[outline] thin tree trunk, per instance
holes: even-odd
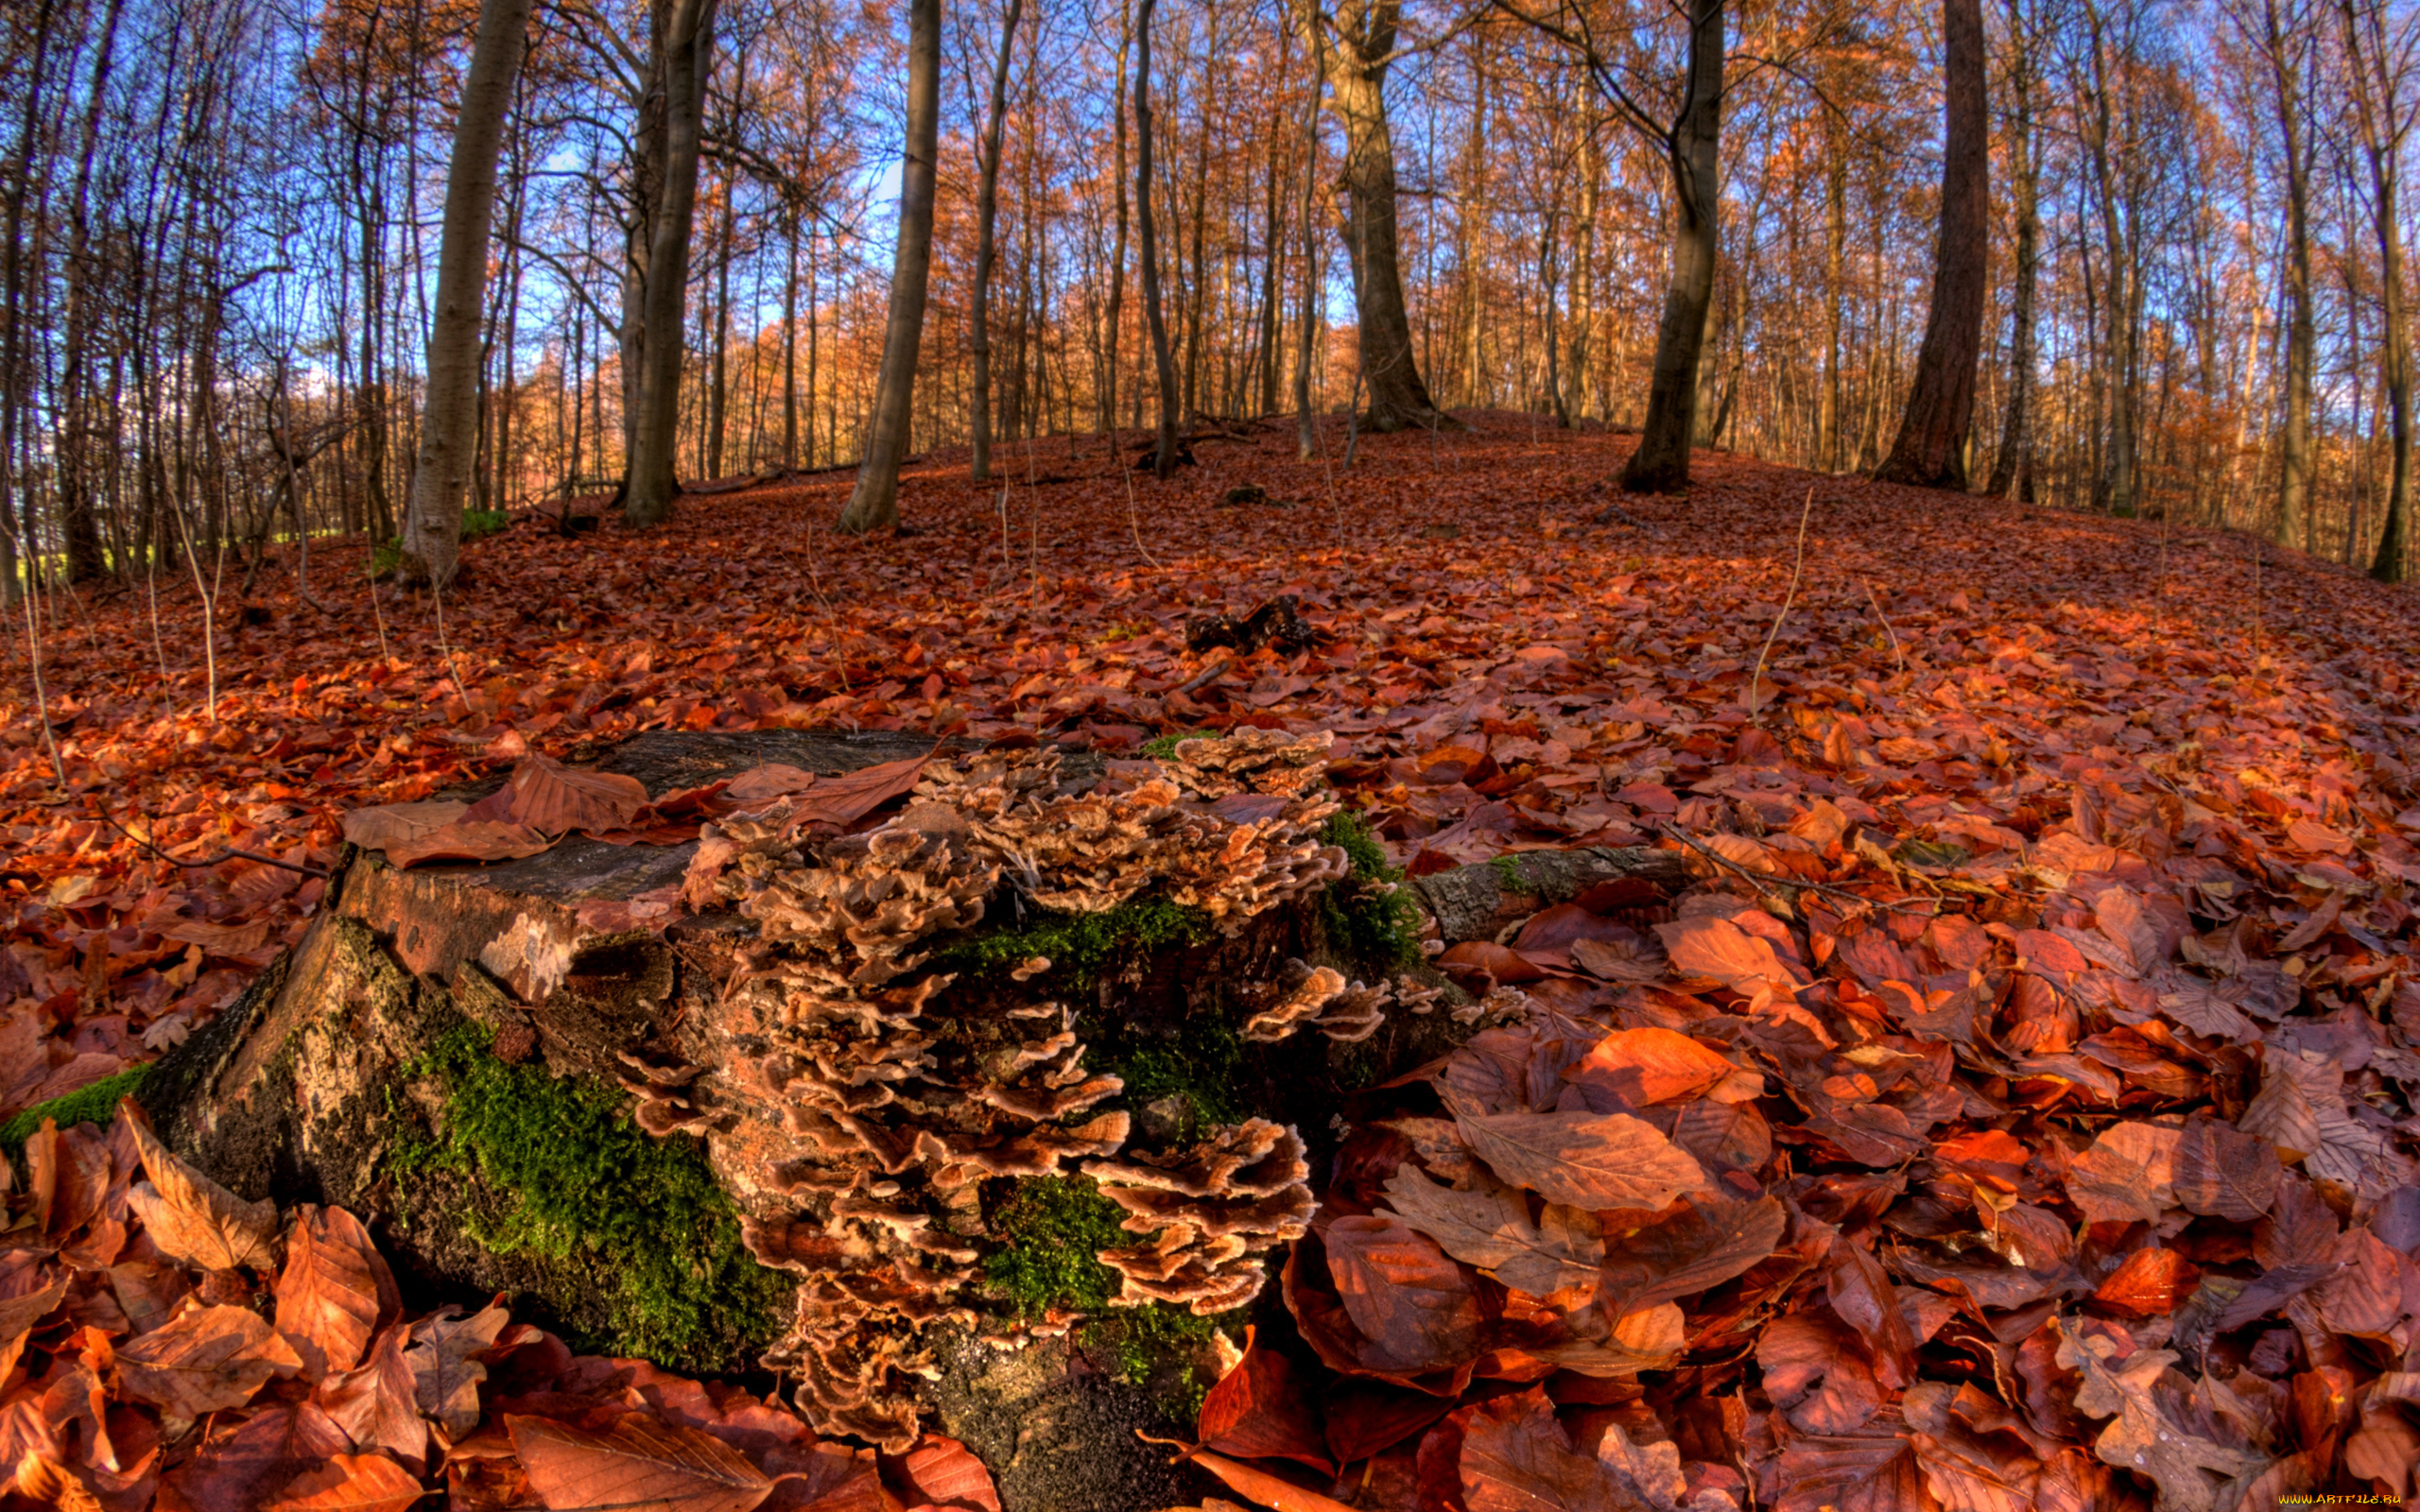
[[[484,0],[458,119],[448,181],[437,293],[426,360],[427,383],[418,457],[402,545],[406,574],[442,592],[458,572],[462,506],[476,448],[480,313],[496,183],[496,166],[506,113],[522,60],[531,0]]]
[[[712,60],[714,21],[718,0],[670,0],[664,29],[664,172],[661,196],[652,221],[648,256],[637,420],[630,429],[632,443],[623,498],[624,519],[632,525],[653,525],[669,518],[679,489],[676,473],[686,283],[700,150],[706,75]]]
[[[1898,438],[1876,477],[1882,480],[1963,491],[1967,485],[1965,453],[1972,419],[1987,287],[1989,216],[1989,118],[1984,35],[1980,0],[1944,0],[1945,131],[1938,243],[1930,311]]]
[[[1302,285],[1298,312],[1297,347],[1293,389],[1297,418],[1298,458],[1309,462],[1316,455],[1316,422],[1312,404],[1314,345],[1320,318],[1320,289],[1316,200],[1320,153],[1319,129],[1321,73],[1317,50],[1310,50],[1311,75],[1303,125],[1304,168],[1300,220]]]
[[[1725,0],[1690,0],[1690,56],[1686,94],[1673,129],[1662,143],[1672,176],[1675,222],[1668,280],[1639,443],[1622,471],[1620,486],[1630,491],[1675,491],[1687,484],[1700,360],[1718,259],[1719,155],[1726,14]]]
[[[1158,421],[1152,464],[1155,475],[1165,481],[1177,464],[1179,396],[1167,329],[1163,312],[1155,234],[1155,216],[1151,201],[1153,136],[1150,99],[1150,25],[1155,0],[1139,0],[1136,26],[1136,70],[1134,108],[1137,157],[1135,195],[1137,203],[1141,273],[1147,318],[1159,389]]]
[[[971,477],[977,482],[991,476],[991,370],[989,293],[995,254],[997,183],[1005,110],[1005,92],[1023,0],[1008,0],[992,77],[986,123],[980,149],[977,204],[977,242],[970,305],[970,341],[973,364],[973,388],[971,396]]]
[[[2011,328],[2010,377],[2000,438],[1985,494],[2006,499],[2024,478],[2024,497],[2030,498],[2032,401],[2035,359],[2035,305],[2038,279],[2040,146],[2033,132],[2031,52],[2019,0],[2009,0],[2012,56],[2010,81],[2014,106],[2011,150],[2014,164],[2014,238]]]
[[[852,495],[838,522],[841,530],[860,534],[898,524],[897,476],[909,444],[916,369],[928,289],[936,180],[941,14],[940,0],[910,0],[908,94],[899,217],[888,316],[871,428]]]
[[[1332,108],[1347,138],[1341,178],[1346,193],[1346,242],[1354,266],[1359,367],[1367,382],[1369,407],[1359,423],[1381,432],[1458,423],[1436,408],[1418,370],[1400,269],[1396,174],[1384,91],[1397,40],[1401,0],[1344,0],[1332,18],[1322,14],[1317,0],[1295,0],[1298,22],[1326,77]]]

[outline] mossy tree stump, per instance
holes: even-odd
[[[302,944],[148,1076],[138,1094],[177,1150],[244,1197],[340,1204],[362,1216],[424,1299],[499,1291],[580,1345],[705,1374],[781,1370],[800,1405],[825,1429],[898,1445],[922,1418],[963,1439],[992,1466],[1010,1507],[1143,1507],[1198,1499],[1202,1489],[1132,1431],[1183,1432],[1215,1357],[1210,1330],[1270,1299],[1259,1280],[1310,1214],[1307,1177],[1355,1092],[1444,1050],[1468,1028],[1469,1006],[1418,962],[1409,896],[1383,878],[1383,857],[1319,782],[1319,747],[1247,732],[1146,765],[1080,756],[936,754],[906,811],[855,836],[814,828],[786,808],[711,823],[701,842],[613,845],[582,837],[506,864],[397,869],[373,851],[350,854]],[[928,741],[765,732],[639,737],[605,760],[661,797],[776,762],[829,776],[928,753]]]

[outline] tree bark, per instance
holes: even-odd
[[[2014,164],[2014,238],[2011,328],[2010,375],[2001,434],[1986,492],[1990,497],[2031,499],[2031,415],[2036,354],[2035,304],[2038,282],[2040,221],[2038,191],[2041,158],[2032,120],[2033,77],[2031,45],[2019,0],[2009,0],[2012,54],[2009,74],[2014,108],[2011,150]]]
[[[870,434],[851,497],[838,524],[843,532],[861,534],[896,525],[898,472],[909,443],[915,377],[928,289],[936,180],[941,14],[940,0],[910,0],[908,93],[899,218],[885,337]]]
[[[2390,475],[2383,533],[2368,571],[2373,579],[2393,583],[2404,581],[2407,573],[2409,499],[2413,444],[2410,341],[2406,322],[2398,200],[2400,158],[2411,120],[2405,94],[2411,81],[2402,71],[2410,53],[2378,0],[2341,0],[2341,13],[2356,116],[2370,181],[2372,224],[2379,253],[2382,301],[2381,372],[2391,428]]]
[[[991,81],[987,118],[980,151],[977,205],[977,243],[970,309],[970,342],[973,365],[971,403],[971,477],[978,482],[991,476],[991,360],[989,332],[989,290],[994,260],[998,174],[1005,110],[1005,92],[1017,26],[1022,13],[1022,0],[1008,0]]]
[[[1673,179],[1674,231],[1668,280],[1652,366],[1650,394],[1639,442],[1620,474],[1620,486],[1628,491],[1675,492],[1687,485],[1701,354],[1718,259],[1719,155],[1727,7],[1724,0],[1690,0],[1689,64],[1685,93],[1674,125],[1661,141]]]
[[[1401,0],[1345,0],[1332,15],[1321,12],[1317,0],[1296,0],[1298,22],[1327,79],[1330,109],[1345,131],[1343,170],[1345,240],[1354,274],[1360,368],[1370,405],[1357,423],[1375,432],[1459,424],[1435,406],[1418,370],[1401,275],[1395,164],[1384,91],[1398,35]]]
[[[1136,26],[1137,40],[1134,106],[1137,151],[1136,190],[1140,264],[1148,326],[1152,346],[1158,387],[1158,419],[1153,455],[1153,474],[1164,481],[1177,466],[1179,395],[1161,294],[1152,198],[1153,135],[1150,98],[1150,27],[1155,0],[1139,0]]]
[[[1972,420],[1987,282],[1989,214],[1989,123],[1987,73],[1980,0],[1944,0],[1945,123],[1945,156],[1935,273],[1929,315],[1900,430],[1892,452],[1875,475],[1881,480],[1963,491],[1967,486],[1965,453]]]
[[[687,272],[700,150],[706,75],[711,65],[714,21],[718,0],[670,0],[664,29],[664,176],[648,243],[636,422],[631,427],[632,444],[623,499],[624,519],[632,525],[654,525],[668,519],[679,491],[676,455]]]
[[[448,178],[436,304],[430,324],[426,388],[416,469],[402,546],[406,574],[442,592],[458,573],[461,514],[476,448],[480,318],[504,120],[523,56],[531,0],[485,0],[464,86]]]
[[[1311,78],[1303,122],[1304,173],[1300,217],[1302,286],[1297,316],[1297,346],[1293,388],[1297,419],[1298,459],[1311,461],[1317,451],[1316,421],[1312,406],[1314,343],[1320,321],[1318,221],[1315,210],[1319,163],[1320,65],[1317,49],[1310,49]]]

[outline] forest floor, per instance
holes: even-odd
[[[300,934],[338,849],[341,814],[497,774],[528,750],[578,761],[639,730],[849,726],[1131,747],[1160,732],[1247,723],[1337,731],[1336,779],[1414,872],[1537,846],[1656,843],[1666,825],[1754,841],[1826,805],[1874,842],[1843,853],[1818,822],[1818,873],[2041,924],[2043,888],[2138,857],[2175,868],[2207,857],[2276,892],[2261,917],[2310,986],[2381,1005],[2408,959],[2402,890],[2420,879],[2411,681],[2420,678],[2420,619],[2411,595],[2236,535],[2013,506],[1701,454],[1685,497],[1625,497],[1608,484],[1633,439],[1490,413],[1463,432],[1362,438],[1349,472],[1332,423],[1322,460],[1297,461],[1288,421],[1196,441],[1199,462],[1165,484],[1126,471],[1094,439],[1003,447],[1007,490],[970,483],[962,453],[936,454],[906,472],[901,537],[837,537],[848,472],[687,500],[666,528],[562,536],[535,518],[465,547],[466,581],[441,605],[368,585],[364,541],[315,545],[311,605],[281,565],[240,605],[230,562],[209,637],[187,576],[60,605],[41,662],[63,787],[35,719],[22,627],[0,659],[0,1115],[97,1081],[172,1044]],[[1246,609],[1288,593],[1323,639],[1309,652],[1186,650],[1187,617]],[[1723,849],[1749,870],[1790,873],[1769,845]]]

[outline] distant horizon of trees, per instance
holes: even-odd
[[[1883,468],[1906,416],[1934,288],[1944,180],[1943,5],[1489,3],[1156,0],[1150,30],[1154,297],[1141,263],[1137,6],[1102,0],[982,0],[941,9],[929,292],[913,339],[901,455],[985,441],[992,469],[1017,439],[1355,407],[1370,424],[1447,426],[1456,409],[1523,409],[1552,424],[1644,423],[1677,255],[1676,147],[1693,27],[1714,29],[1720,88],[1709,278],[1682,399],[1679,450],[1714,446],[1828,472]],[[449,170],[478,0],[23,0],[0,18],[0,568],[9,585],[133,573],[259,573],[269,541],[401,536],[421,453]],[[1957,468],[1979,491],[2235,529],[2396,576],[2412,445],[2402,173],[2420,95],[2420,12],[2407,0],[1987,0],[1980,8],[1989,130],[1979,345]],[[648,352],[668,406],[643,508],[678,507],[671,482],[856,464],[865,449],[890,324],[908,10],[811,0],[725,0],[700,8],[695,193],[674,287],[646,274],[665,224],[667,26],[699,0],[537,0],[501,119],[460,503],[514,507],[622,487]]]

